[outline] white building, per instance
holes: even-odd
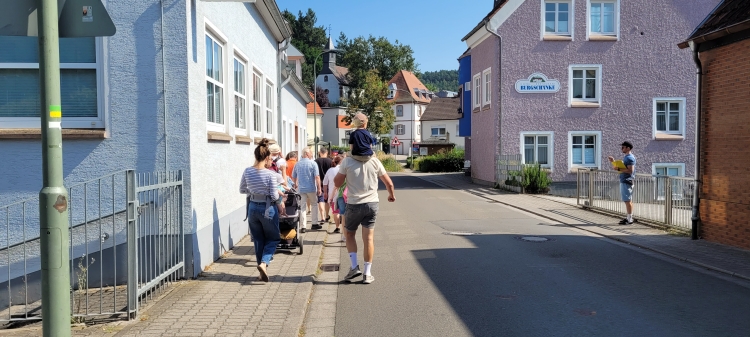
[[[412,73],[405,70],[400,70],[389,82],[389,86],[390,92],[388,98],[394,104],[393,107],[396,119],[393,126],[390,136],[392,143],[394,138],[398,139],[399,145],[391,145],[391,153],[402,155],[406,155],[410,154],[413,147],[413,143],[418,143],[422,139],[421,130],[420,119],[427,106],[436,95],[429,91],[423,83]]]
[[[348,96],[350,89],[349,82],[347,78],[348,68],[336,65],[336,60],[337,54],[332,40],[329,36],[329,40],[325,47],[324,54],[322,55],[323,63],[322,69],[318,75],[316,81],[316,86],[321,88],[326,94],[331,105],[339,105],[342,99]]]
[[[420,118],[421,124],[421,137],[422,143],[427,142],[442,142],[455,144],[456,149],[465,149],[465,138],[458,136],[459,120],[462,115],[459,111],[461,101],[460,97],[453,97],[445,98],[437,97],[432,99],[425,112]]]

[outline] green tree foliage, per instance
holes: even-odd
[[[376,70],[370,70],[366,74],[360,89],[355,89],[353,94],[349,97],[346,111],[347,115],[346,121],[350,123],[353,116],[359,112],[364,113],[368,118],[367,130],[377,135],[389,133],[392,128],[395,121],[395,115],[391,104],[386,98],[389,92],[387,83],[381,79]]]
[[[430,72],[428,71],[423,73],[420,77],[420,79],[427,88],[431,90],[436,92],[442,90],[457,92],[459,84],[458,81],[458,70],[441,70],[439,71]]]
[[[410,46],[400,44],[397,39],[393,44],[385,37],[375,37],[371,35],[367,38],[361,36],[350,40],[342,31],[335,46],[341,51],[337,64],[349,68],[349,78],[352,88],[362,88],[370,71],[374,69],[379,80],[387,83],[399,70],[407,70],[419,75],[418,66],[413,56],[413,51]]]
[[[308,9],[304,15],[301,10],[296,17],[286,9],[282,14],[292,29],[292,44],[305,56],[305,63],[302,64],[302,75],[303,83],[310,89],[314,81],[313,70],[313,64],[316,58],[322,51],[325,44],[328,40],[324,26],[316,26],[317,20],[316,14],[312,9]],[[318,61],[318,72],[320,71],[321,57]]]

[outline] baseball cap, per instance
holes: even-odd
[[[631,148],[629,149],[633,149],[633,144],[628,141],[626,141],[622,143],[621,146],[625,146]]]

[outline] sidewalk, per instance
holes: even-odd
[[[412,175],[445,187],[461,190],[512,207],[540,216],[554,222],[568,225],[622,242],[659,253],[688,263],[750,281],[750,251],[701,240],[692,240],[688,237],[675,235],[668,232],[636,223],[632,225],[618,225],[618,218],[582,209],[564,198],[511,193],[485,186],[473,184],[463,173],[411,173]]]
[[[296,337],[300,334],[316,276],[319,262],[325,249],[324,242],[335,227],[330,224],[322,230],[308,231],[304,237],[304,255],[299,255],[295,252],[278,251],[268,269],[270,282],[266,283],[258,280],[253,244],[249,236],[244,237],[231,251],[208,267],[197,279],[177,282],[169,287],[162,296],[149,300],[134,321],[116,321],[73,330],[73,336],[275,336]],[[1,330],[0,336],[41,336],[41,323],[28,328]],[[332,248],[333,253],[338,256],[340,248]],[[339,235],[331,235],[338,240]]]

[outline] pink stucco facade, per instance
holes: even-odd
[[[573,0],[572,41],[545,41],[541,39],[542,0],[525,0],[496,31],[502,38],[490,36],[472,49],[472,75],[492,66],[492,101],[490,109],[472,113],[472,176],[477,180],[494,182],[495,154],[518,154],[523,152],[521,133],[545,132],[551,134],[550,155],[553,181],[574,181],[576,165],[570,163],[570,132],[593,131],[598,133],[600,146],[596,152],[599,168],[608,168],[606,156],[621,157],[619,144],[626,139],[634,144],[633,154],[638,158],[636,172],[652,174],[652,164],[682,164],[684,176],[692,176],[694,169],[695,123],[695,67],[690,50],[680,50],[676,44],[686,38],[708,13],[718,4],[719,0],[641,1],[619,1],[619,41],[587,41],[587,0]],[[569,90],[570,65],[596,65],[601,67],[601,104],[597,107],[570,107]],[[679,139],[656,139],[654,127],[654,102],[655,98],[678,98],[684,100],[681,117],[683,138]],[[515,89],[516,81],[528,78],[533,73],[541,73],[560,82],[560,90],[555,93],[520,94]]]

